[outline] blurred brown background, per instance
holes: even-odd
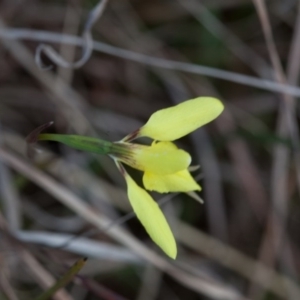
[[[0,5],[0,273],[0,299],[33,299],[65,273],[78,257],[89,257],[84,269],[54,299],[66,300],[121,299],[153,300],[210,299],[300,299],[299,275],[300,173],[298,114],[300,55],[300,25],[299,2],[294,0],[213,0],[142,1],[132,0],[109,0],[91,31],[94,41],[93,50],[87,62],[77,69],[56,65],[50,70],[41,70],[35,61],[37,47],[42,44],[51,45],[68,62],[77,61],[82,56],[81,37],[89,13],[98,2],[91,0],[71,1],[1,0]],[[123,179],[109,158],[81,152],[53,143],[39,143],[40,150],[32,161],[26,155],[25,136],[38,126],[52,120],[55,124],[47,132],[67,134],[84,134],[114,141],[120,139],[143,124],[154,111],[199,96],[216,96],[225,103],[225,111],[218,119],[177,142],[179,146],[192,153],[194,165],[200,164],[202,168],[194,173],[203,188],[201,195],[206,204],[201,205],[184,194],[164,195],[154,194],[156,199],[166,203],[162,206],[176,237],[179,253],[176,261],[171,261],[153,244],[131,212]],[[42,53],[40,61],[48,67],[52,60]],[[132,172],[140,184],[140,172]]]

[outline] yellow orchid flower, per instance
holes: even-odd
[[[162,193],[173,192],[184,192],[188,193],[201,190],[200,186],[192,177],[188,169],[191,162],[191,156],[185,151],[179,148],[172,142],[186,135],[213,120],[220,115],[224,108],[223,104],[217,99],[210,97],[200,97],[186,101],[175,106],[160,110],[152,114],[146,124],[120,141],[113,143],[94,138],[72,135],[44,134],[37,134],[42,130],[37,129],[31,137],[32,141],[41,140],[54,140],[78,149],[108,155],[113,158],[118,168],[123,175],[127,184],[127,194],[136,215],[153,241],[170,257],[176,259],[177,249],[175,240],[171,230],[160,208],[150,195],[133,180],[125,169],[123,163],[143,172],[143,182],[145,189]],[[132,143],[133,140],[140,137],[148,137],[154,140],[150,146]]]
[[[218,117],[223,110],[223,104],[217,99],[209,97],[200,97],[195,99],[189,100],[172,107],[160,110],[151,115],[148,121],[143,127],[124,138],[122,141],[115,143],[114,153],[110,154],[117,162],[120,169],[120,161],[144,172],[143,179],[144,187],[148,190],[162,193],[173,192],[183,192],[200,191],[201,188],[188,171],[188,167],[191,162],[191,158],[189,154],[183,150],[177,148],[175,144],[171,142],[184,136]],[[154,201],[148,193],[137,185],[122,167],[121,171],[125,177],[128,189],[128,196],[132,206],[137,216],[154,242],[156,242],[171,258],[175,259],[177,253],[176,244],[172,233],[162,213],[158,213],[159,209]],[[150,146],[146,146],[132,143],[129,142],[139,137],[149,137],[155,140]]]

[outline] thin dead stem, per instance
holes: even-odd
[[[71,68],[76,69],[82,67],[87,61],[90,57],[92,53],[93,47],[93,41],[91,32],[92,28],[96,22],[102,15],[109,0],[101,0],[90,13],[85,24],[82,36],[83,44],[83,52],[81,57],[78,61],[74,62],[68,62],[61,56],[50,46],[43,44],[39,45],[36,51],[35,60],[38,66],[43,69],[49,69],[49,66],[45,67],[42,62],[42,54],[44,54],[53,62],[57,65],[64,68]]]
[[[228,71],[218,69],[210,67],[188,63],[175,61],[154,57],[131,51],[109,45],[105,43],[94,41],[94,50],[124,59],[132,61],[153,67],[171,70],[175,70],[188,73],[202,75],[227,81],[234,82],[238,84],[249,86],[269,91],[288,94],[296,97],[300,97],[300,89],[299,87],[286,84],[280,84],[276,82]],[[45,31],[40,31],[28,29],[11,29],[2,27],[0,22],[0,37],[11,40],[21,39],[25,39],[39,41],[47,41],[56,43],[60,43],[62,42],[82,46],[82,39],[73,36],[63,35]]]
[[[272,193],[272,204],[273,206],[268,219],[266,230],[265,241],[263,241],[261,251],[261,259],[268,262],[269,266],[274,265],[276,259],[279,254],[279,250],[284,241],[284,234],[286,221],[288,197],[287,192],[288,168],[290,161],[288,148],[282,145],[277,145],[274,150],[273,159],[272,177],[271,181]],[[269,54],[273,67],[274,67],[276,80],[280,83],[285,83],[286,79],[275,44],[269,19],[266,7],[263,0],[253,0],[261,23]],[[284,94],[282,96],[284,100],[279,106],[279,116],[277,126],[277,134],[282,137],[286,137],[288,136],[295,137],[295,125],[294,105],[295,100],[290,95]],[[273,248],[273,255],[270,255],[269,249]],[[286,257],[281,257],[282,261],[286,261]],[[259,276],[259,271],[256,272],[257,276]],[[280,210],[280,217],[278,213]],[[288,244],[286,241],[286,247]]]

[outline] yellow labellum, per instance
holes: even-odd
[[[150,146],[137,145],[132,143],[129,149],[130,154],[129,157],[119,157],[118,159],[135,168],[144,171],[152,172],[158,174],[171,174],[185,169],[189,166],[191,162],[191,158],[189,154],[185,151],[177,148],[173,143],[167,142],[157,142],[159,143],[154,143]]]
[[[145,136],[161,141],[172,141],[180,138],[213,120],[223,111],[224,107],[221,101],[215,98],[209,97],[200,97],[186,101],[172,107],[160,110],[152,114],[147,123],[140,129],[139,136]]]
[[[160,193],[175,192],[181,192],[200,191],[201,187],[197,183],[190,174],[188,170],[183,170],[176,173],[167,175],[160,175],[153,173],[149,172],[145,172],[143,178],[143,183],[146,189],[152,191],[156,191]]]
[[[125,179],[127,183],[128,191],[128,197],[135,213],[149,235],[154,242],[171,258],[175,259],[177,254],[177,248],[175,240],[171,230],[161,210],[157,204],[152,198],[144,189],[140,188],[130,176],[126,172]]]

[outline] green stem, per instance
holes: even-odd
[[[86,258],[81,258],[83,259],[80,259],[63,275],[54,285],[39,296],[34,300],[47,300],[51,298],[58,290],[66,286],[82,268],[84,265],[86,261]]]
[[[76,135],[49,134],[39,134],[38,136],[38,140],[50,141],[54,141],[62,143],[70,147],[80,150],[99,154],[107,154],[111,153],[113,144],[114,143],[96,138],[84,136]]]

